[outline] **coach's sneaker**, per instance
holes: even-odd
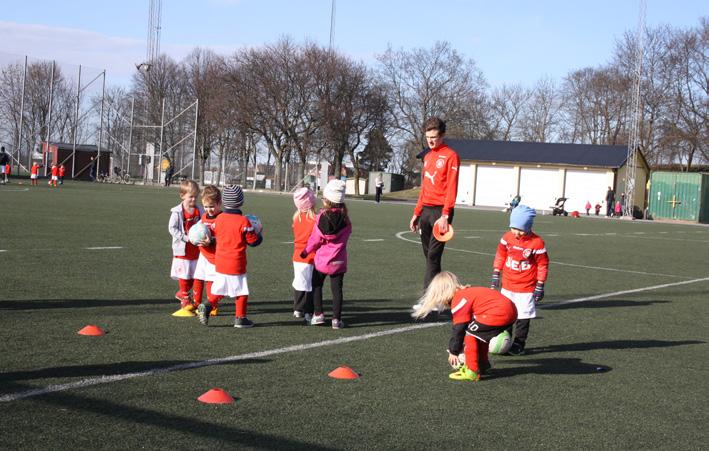
[[[236,317],[234,323],[234,327],[237,328],[250,328],[254,326],[254,323],[247,318],[245,317]]]
[[[310,320],[310,325],[321,325],[325,323],[325,318],[324,314],[320,313],[322,314],[317,314],[313,315],[311,321]]]
[[[454,380],[465,381],[479,381],[480,376],[477,372],[470,370],[465,364],[457,371],[449,374],[449,378]]]
[[[338,330],[346,327],[344,321],[336,319],[332,319],[332,329]]]
[[[293,313],[293,317],[296,318],[303,318],[303,312],[299,310],[294,310]]]
[[[201,303],[197,309],[197,313],[199,320],[202,325],[206,326],[208,325],[209,317],[211,313],[212,307],[207,303]]]
[[[520,356],[525,354],[525,350],[523,345],[521,345],[518,343],[513,343],[510,347],[507,354],[509,355],[516,356]]]

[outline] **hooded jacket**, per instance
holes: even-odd
[[[325,210],[319,213],[315,219],[316,224],[305,247],[305,252],[310,253],[316,251],[314,262],[315,267],[319,272],[330,275],[341,274],[347,272],[347,252],[346,245],[352,230],[351,224],[343,213],[341,209],[334,208],[329,210]]]

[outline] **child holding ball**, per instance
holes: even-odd
[[[212,285],[216,275],[215,262],[216,242],[213,231],[215,222],[221,211],[221,194],[218,188],[213,185],[208,185],[203,188],[201,199],[204,212],[201,218],[201,222],[208,227],[211,233],[211,238],[207,238],[198,245],[200,252],[195,271],[193,291],[194,295],[194,302],[197,306],[197,310],[200,322],[204,325],[208,324],[209,316],[217,316],[219,302],[223,297],[212,293]],[[207,296],[208,305],[202,302],[202,294],[204,282],[206,282]]]
[[[171,277],[178,282],[179,288],[175,296],[180,302],[180,308],[190,311],[194,310],[190,293],[193,286],[193,278],[199,254],[198,247],[189,242],[188,235],[189,229],[200,220],[202,212],[196,203],[199,192],[199,188],[196,182],[192,180],[185,180],[180,183],[180,195],[181,203],[171,209],[171,214],[169,222],[169,232],[172,238],[172,245],[173,255],[171,271]]]
[[[212,285],[212,293],[216,295],[234,297],[236,306],[234,328],[252,328],[255,324],[247,318],[247,306],[249,293],[246,268],[247,264],[246,246],[258,246],[262,241],[261,231],[255,227],[240,209],[244,202],[244,194],[240,185],[230,185],[224,188],[222,195],[223,212],[216,218],[213,231],[216,238],[215,267],[216,271],[215,279]],[[210,306],[204,306],[209,310]]]
[[[315,195],[305,186],[295,191],[293,195],[294,203],[297,209],[293,216],[293,222],[292,226],[294,239],[294,250],[292,258],[293,262],[294,276],[292,285],[294,290],[294,306],[293,317],[298,318],[303,318],[308,322],[312,320],[313,309],[312,284],[314,253],[310,253],[302,258],[300,254],[305,248],[315,224]]]
[[[456,367],[460,366],[459,370],[449,375],[451,379],[465,381],[478,381],[481,375],[491,367],[488,356],[489,342],[513,324],[517,317],[517,311],[514,304],[499,292],[490,288],[463,286],[453,273],[445,271],[435,276],[412,314],[413,318],[423,318],[436,308],[440,311],[451,308],[453,327],[448,350],[448,361],[450,365]],[[464,346],[465,363],[461,365],[459,356]]]
[[[549,260],[544,241],[541,237],[532,232],[533,221],[536,214],[535,210],[525,205],[520,205],[511,212],[510,219],[510,231],[506,232],[500,240],[494,260],[491,288],[496,289],[502,284],[501,293],[513,301],[517,308],[518,318],[514,326],[514,334],[510,326],[510,332],[513,337],[513,342],[508,353],[514,355],[523,355],[530,326],[530,320],[536,317],[535,305],[543,299],[545,282],[547,278]]]
[[[326,186],[323,192],[323,208],[315,219],[315,225],[305,248],[300,254],[301,258],[305,259],[310,253],[315,252],[314,263],[315,268],[312,279],[314,313],[309,324],[314,325],[324,324],[325,320],[322,303],[322,291],[325,278],[330,277],[333,300],[333,310],[332,329],[340,329],[346,326],[341,318],[343,298],[343,279],[347,269],[347,242],[352,231],[352,226],[349,219],[346,206],[344,202],[346,184],[341,180],[333,179]]]

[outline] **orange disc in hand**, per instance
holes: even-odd
[[[433,235],[435,239],[441,242],[446,242],[452,239],[454,235],[454,231],[452,225],[450,225],[449,223],[447,232],[442,234],[440,232],[438,224],[434,224],[433,231]]]

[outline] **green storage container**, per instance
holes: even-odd
[[[650,179],[649,200],[649,215],[655,219],[670,219],[709,223],[709,174],[701,173],[667,172],[653,172]]]

